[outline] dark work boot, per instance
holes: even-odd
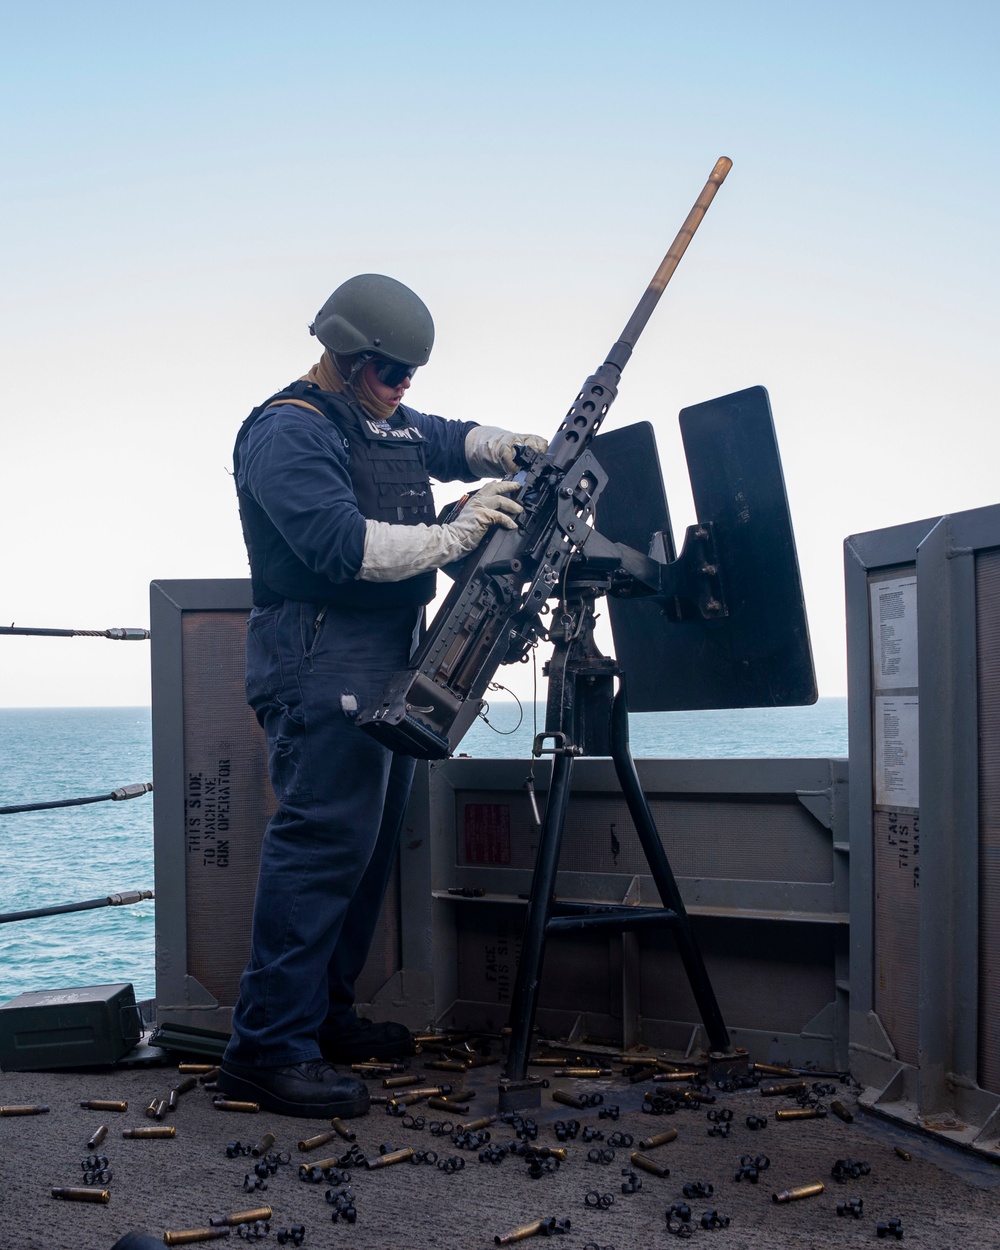
[[[391,1021],[375,1022],[360,1018],[351,1013],[346,1020],[336,1028],[326,1024],[320,1029],[319,1042],[324,1059],[337,1063],[358,1063],[369,1059],[380,1060],[400,1059],[414,1054],[413,1036],[403,1024]]]
[[[219,1091],[229,1097],[257,1102],[266,1110],[294,1117],[320,1119],[336,1117],[348,1118],[362,1115],[368,1111],[370,1102],[368,1089],[362,1080],[353,1076],[341,1076],[326,1060],[318,1059],[280,1067],[255,1067],[223,1060],[217,1082]]]

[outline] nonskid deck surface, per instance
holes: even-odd
[[[836,1117],[778,1121],[774,1112],[796,1106],[791,1097],[764,1097],[759,1089],[716,1092],[716,1101],[655,1116],[641,1110],[650,1082],[631,1083],[620,1073],[605,1079],[551,1078],[539,1111],[530,1112],[539,1127],[532,1145],[566,1149],[566,1161],[532,1179],[525,1159],[509,1152],[496,1164],[429,1131],[431,1120],[462,1122],[496,1111],[497,1067],[476,1068],[466,1080],[476,1093],[467,1116],[454,1116],[416,1104],[406,1124],[379,1105],[349,1124],[365,1157],[374,1158],[383,1146],[437,1152],[439,1159],[464,1158],[460,1171],[406,1162],[374,1169],[348,1164],[357,1222],[333,1221],[327,1183],[300,1180],[300,1166],[341,1155],[351,1147],[338,1139],[310,1152],[299,1151],[298,1142],[330,1128],[327,1122],[215,1109],[212,1090],[200,1086],[180,1096],[178,1108],[160,1122],[176,1129],[173,1139],[123,1139],[122,1130],[156,1125],[143,1111],[182,1080],[174,1061],[164,1066],[83,1072],[0,1074],[0,1105],[48,1105],[46,1115],[0,1117],[1,1245],[19,1250],[108,1250],[125,1231],[141,1230],[162,1239],[164,1231],[206,1227],[212,1218],[267,1205],[274,1213],[262,1245],[278,1245],[278,1230],[304,1225],[304,1246],[391,1250],[483,1250],[517,1229],[548,1218],[570,1222],[569,1231],[546,1243],[565,1250],[612,1246],[617,1250],[657,1250],[682,1239],[669,1231],[665,1212],[675,1203],[688,1202],[697,1244],[731,1250],[743,1248],[845,1246],[877,1241],[876,1225],[899,1218],[906,1243],[941,1250],[1000,1245],[1000,1167],[922,1136],[907,1133],[859,1111],[851,1086],[839,1085],[835,1096],[856,1116],[850,1124]],[[112,1174],[107,1204],[54,1199],[51,1189],[83,1185],[82,1161],[94,1153],[105,1155]],[[271,1132],[275,1150],[291,1156],[266,1182],[266,1189],[245,1190],[254,1156],[226,1157],[229,1143],[255,1145]],[[634,1167],[629,1158],[642,1140],[673,1127],[678,1138],[642,1152],[671,1171],[664,1179]],[[603,1101],[581,1110],[553,1101],[553,1090],[601,1096]],[[830,1173],[841,1159],[870,1165],[870,1172],[840,1184]],[[777,1204],[773,1194],[822,1181],[822,1194]],[[744,1160],[769,1159],[758,1180],[734,1179]],[[126,1113],[84,1109],[86,1099],[127,1100]],[[514,1127],[499,1121],[490,1127],[491,1146],[515,1141]],[[684,1198],[683,1187],[700,1181],[714,1188],[709,1197]],[[856,1197],[863,1200],[863,1216],[838,1215],[837,1207]],[[555,1125],[576,1120],[580,1127],[575,1138],[559,1142]],[[701,1215],[714,1209],[727,1227],[701,1228]],[[102,1122],[109,1132],[95,1152],[85,1144]],[[766,1128],[748,1129],[747,1117],[767,1117]],[[591,1161],[587,1155],[610,1150],[610,1162]],[[233,1227],[228,1244],[248,1244]],[[381,1078],[371,1078],[372,1093],[384,1094]],[[732,1111],[726,1136],[717,1128]],[[586,1128],[605,1136],[584,1141]],[[599,1113],[618,1106],[618,1119]],[[633,1188],[623,1168],[642,1182]]]

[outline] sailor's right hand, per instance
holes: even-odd
[[[492,525],[498,524],[508,529],[516,529],[516,517],[524,512],[523,506],[510,496],[520,490],[520,484],[514,481],[494,480],[487,483],[472,494],[456,519],[449,526],[468,551],[477,546]]]
[[[431,569],[437,569],[462,557],[477,547],[491,526],[498,524],[510,529],[516,528],[515,518],[524,511],[523,506],[509,496],[521,488],[517,481],[497,480],[488,483],[474,493],[453,521],[442,524],[394,524],[371,519],[366,519],[363,558],[357,578],[368,581],[400,581]]]

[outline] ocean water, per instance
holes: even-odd
[[[128,889],[153,889],[152,796],[0,817],[0,914],[98,898]],[[106,794],[123,785],[152,780],[150,712],[148,708],[104,708],[96,709],[0,709],[0,806]],[[23,992],[132,981],[138,999],[154,997],[154,902],[0,924],[0,1003]],[[847,752],[847,699],[827,698],[808,708],[633,714],[630,719],[631,748],[635,758],[744,758],[845,756]],[[461,752],[478,757],[529,758],[533,737],[544,726],[544,709],[497,699],[488,709],[489,724],[476,722],[461,745]]]

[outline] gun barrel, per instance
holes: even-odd
[[[716,193],[732,167],[732,161],[723,155],[717,161],[709,178],[667,252],[619,338],[608,355],[607,362],[620,370],[628,360],[636,341],[678,265],[713,200]]]

